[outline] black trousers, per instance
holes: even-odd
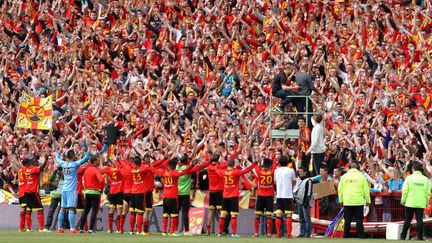
[[[309,169],[309,165],[311,157],[310,154],[306,155],[306,153],[302,152],[301,153],[301,168],[302,168],[308,171]]]
[[[406,207],[406,218],[404,222],[403,229],[401,235],[401,239],[405,241],[407,234],[409,228],[414,214],[415,214],[416,218],[417,225],[416,230],[418,239],[423,239],[423,232],[424,228],[423,221],[423,213],[424,209],[422,208],[414,208]]]
[[[54,214],[56,210],[60,203],[61,198],[52,198],[51,201],[49,208],[48,214],[47,215],[47,219],[44,228],[49,229],[47,230],[51,229]],[[65,229],[69,229],[69,221],[66,216],[64,219],[63,226],[62,228]],[[55,227],[56,223],[55,225],[54,223],[54,229]],[[57,219],[58,221],[58,218]]]
[[[325,156],[325,153],[314,153],[313,155],[312,153],[313,170],[315,176],[318,175],[320,175],[320,169],[321,165],[324,160]]]
[[[190,196],[188,195],[179,195],[178,198],[178,202],[179,210],[181,210],[182,214],[182,224],[185,230],[185,232],[188,232],[189,230],[189,219],[190,201]]]
[[[85,199],[85,206],[84,211],[79,221],[79,225],[81,230],[83,229],[88,215],[90,211],[91,210],[92,210],[89,227],[89,230],[94,230],[95,228],[97,214],[99,210],[100,200],[100,195],[86,194]]]
[[[291,101],[295,106],[296,104],[296,102],[291,98],[287,98],[287,96],[292,96],[296,94],[290,90],[286,89],[282,89],[272,94],[274,95],[272,96],[282,99],[282,101],[281,106],[284,107],[290,103]]]
[[[344,232],[343,237],[345,238],[349,238],[351,237],[350,232],[351,227],[351,223],[354,219],[356,223],[356,229],[357,237],[360,238],[364,238],[363,214],[363,207],[365,206],[344,206]]]

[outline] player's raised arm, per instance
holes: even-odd
[[[64,166],[66,162],[62,160],[61,160],[60,156],[61,158],[61,153],[59,152],[57,152],[55,157],[55,161],[58,166],[60,167],[64,167]]]
[[[239,175],[243,175],[248,173],[253,170],[258,163],[256,162],[254,162],[254,163],[250,165],[250,166],[245,169],[240,171],[239,174]]]
[[[77,167],[85,163],[89,160],[91,156],[91,152],[89,151],[87,151],[87,152],[84,157],[85,158],[83,158],[80,160],[72,162],[72,165],[75,167]]]

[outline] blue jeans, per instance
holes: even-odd
[[[311,223],[310,208],[309,202],[308,202],[304,204],[306,205],[299,205],[297,206],[299,214],[300,222],[300,236],[305,237],[310,237],[311,235],[311,231],[312,227]]]

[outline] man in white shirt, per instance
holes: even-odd
[[[276,187],[276,202],[277,206],[276,215],[277,215],[276,222],[276,232],[278,237],[281,237],[282,219],[282,215],[285,214],[286,216],[286,222],[287,236],[291,238],[292,236],[292,220],[291,216],[293,212],[294,208],[293,192],[293,188],[295,184],[296,177],[293,169],[288,167],[288,163],[289,159],[286,155],[282,155],[279,160],[280,167],[276,169],[274,175]]]
[[[323,115],[321,114],[316,114],[312,119],[312,123],[314,127],[313,127],[311,135],[311,144],[306,154],[312,154],[313,169],[314,173],[315,176],[320,174],[320,168],[323,161],[326,150],[325,139],[325,130],[323,124],[322,125],[323,119]]]

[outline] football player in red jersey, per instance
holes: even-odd
[[[154,180],[154,174],[152,171],[148,171],[144,178],[145,191],[144,196],[144,209],[145,211],[143,217],[143,235],[150,235],[149,230],[149,222],[151,214],[153,207],[153,190],[155,189]],[[169,158],[163,158],[160,160],[155,161],[151,164],[151,158],[149,154],[145,154],[143,159],[144,159],[145,164],[148,166],[159,167],[159,166],[164,168],[169,161]]]
[[[103,173],[106,177],[109,183],[110,187],[108,198],[110,205],[110,210],[108,216],[108,233],[113,233],[113,222],[114,214],[117,213],[117,233],[121,233],[121,218],[123,210],[123,178],[120,165],[117,163],[111,163],[103,169]]]
[[[26,179],[25,173],[30,162],[30,160],[25,158],[22,162],[22,166],[18,171],[18,191],[19,203],[21,208],[20,215],[20,219],[19,230],[23,232],[24,230],[25,232],[26,211],[26,206],[25,193],[27,184]],[[31,222],[27,222],[30,223],[27,226],[29,230],[31,229]]]
[[[221,164],[220,161],[221,156],[217,152],[211,156],[210,161],[210,165],[208,165],[207,170],[209,182],[209,192],[210,190],[209,199],[209,212],[206,230],[207,234],[210,235],[211,228],[211,224],[213,223],[215,216],[215,211],[219,211],[222,207],[222,202],[224,185],[222,177],[217,174],[216,169],[225,169],[228,165],[225,163]]]
[[[131,171],[133,183],[131,190],[130,216],[130,233],[133,234],[136,225],[137,234],[142,234],[143,215],[145,211],[144,196],[146,189],[145,178],[150,170],[149,165],[143,163],[140,157],[136,156],[132,160],[135,166]]]
[[[44,231],[44,219],[43,208],[39,194],[39,185],[40,181],[39,176],[41,171],[43,171],[45,167],[48,159],[44,157],[40,160],[44,162],[42,164],[39,168],[39,161],[35,158],[30,159],[29,165],[25,172],[25,179],[27,184],[25,188],[26,188],[25,193],[25,198],[27,211],[26,218],[27,224],[30,224],[29,230],[31,230],[31,212],[33,211],[37,211],[37,218],[39,225],[39,231],[42,232]]]
[[[216,169],[217,174],[223,178],[224,187],[223,194],[222,208],[221,215],[219,221],[219,235],[223,234],[223,229],[226,215],[230,212],[231,218],[232,233],[231,237],[240,237],[236,234],[237,230],[237,216],[239,212],[239,206],[238,202],[239,192],[239,180],[241,176],[253,170],[257,163],[255,162],[244,170],[236,169],[236,162],[232,159],[228,159],[228,167],[225,169]]]
[[[266,222],[267,236],[270,237],[272,232],[272,220],[271,215],[273,214],[274,206],[274,195],[275,191],[274,182],[274,173],[275,167],[272,168],[272,160],[265,158],[263,160],[262,166],[255,168],[257,176],[257,193],[256,208],[255,215],[256,213],[255,222],[255,231],[254,238],[259,236],[259,229],[261,217],[266,210]]]
[[[177,231],[178,225],[178,215],[179,213],[177,201],[178,199],[178,177],[179,177],[190,172],[191,168],[189,165],[185,170],[180,172],[175,169],[178,163],[178,157],[171,159],[168,164],[168,169],[158,169],[153,165],[150,167],[153,172],[158,175],[162,177],[163,187],[164,185],[163,198],[163,218],[162,231],[163,235],[166,235],[167,229],[168,217],[172,218],[171,219],[170,224],[170,235],[177,236],[174,232]]]
[[[124,232],[124,229],[125,219],[129,211],[131,200],[131,191],[133,183],[132,174],[131,172],[134,166],[135,165],[124,157],[121,161],[120,159],[121,169],[120,173],[121,172],[123,180],[123,211],[120,217],[120,232]]]

